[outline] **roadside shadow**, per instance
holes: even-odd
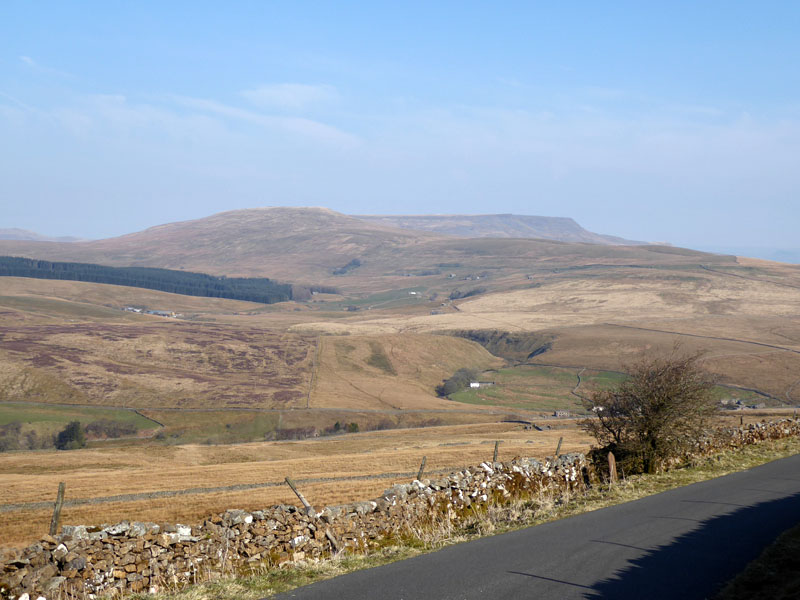
[[[675,539],[672,543],[649,550],[641,557],[631,560],[629,566],[590,586],[593,591],[584,595],[591,600],[672,600],[678,598],[685,600],[710,598],[737,574],[782,532],[800,522],[800,493],[780,499],[762,502],[751,507],[743,507],[701,522],[697,528]],[[702,502],[688,500],[684,502]]]

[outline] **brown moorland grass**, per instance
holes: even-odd
[[[478,329],[491,327],[513,331],[534,331],[547,328],[619,322],[626,323],[644,320],[688,319],[703,315],[732,315],[738,318],[761,317],[790,317],[796,315],[800,289],[776,285],[769,282],[731,277],[700,269],[678,274],[668,270],[649,269],[632,272],[597,272],[591,278],[580,272],[570,275],[544,276],[537,280],[537,286],[509,291],[499,291],[458,302],[459,312],[434,315],[421,315],[398,319],[390,317],[376,318],[366,315],[346,321],[310,323],[295,326],[299,330],[312,330],[335,333],[348,332],[355,333],[425,332],[460,329]]]
[[[254,442],[277,439],[291,439],[297,436],[304,438],[330,433],[338,421],[342,429],[347,424],[355,423],[361,432],[380,430],[496,422],[501,418],[520,419],[519,411],[497,410],[493,408],[473,410],[468,407],[463,408],[408,410],[385,410],[327,409],[256,411],[234,410],[159,410],[141,409],[142,414],[164,425],[164,429],[158,432],[155,441],[170,444],[188,444],[192,443],[215,444]],[[141,439],[136,444],[153,443],[153,440]],[[112,443],[131,444],[131,439]]]
[[[436,385],[460,368],[483,369],[500,366],[503,361],[493,356],[478,344],[462,339],[429,335],[378,335],[374,336],[321,336],[314,387],[311,396],[311,407],[338,407],[400,409],[451,409],[455,407],[450,400],[436,398],[433,392]]]
[[[705,368],[719,377],[720,383],[758,389],[792,405],[800,403],[800,390],[796,387],[800,374],[800,354],[790,351],[796,347],[792,342],[799,322],[795,318],[765,319],[751,325],[765,332],[766,343],[773,343],[788,349],[772,348],[750,343],[758,338],[752,330],[741,333],[736,329],[737,320],[725,318],[715,330],[703,329],[700,334],[693,327],[693,322],[684,323],[679,320],[667,323],[643,324],[635,327],[608,325],[564,328],[550,331],[556,338],[549,352],[531,359],[533,363],[552,364],[600,369],[622,370],[626,364],[636,359],[643,351],[656,352],[670,349],[677,341],[685,353],[705,352],[702,361]],[[697,337],[711,334],[719,337],[745,340],[737,341]],[[652,330],[663,328],[662,332]]]
[[[274,486],[243,491],[224,491],[81,506],[64,507],[64,524],[100,524],[126,519],[162,522],[193,522],[230,508],[256,509],[279,503],[298,504],[294,495],[281,483],[287,474],[297,480],[337,477],[344,481],[302,483],[302,492],[316,507],[372,498],[394,483],[409,480],[410,475],[381,479],[353,479],[388,473],[416,473],[423,455],[427,457],[425,473],[457,469],[491,459],[495,440],[500,440],[499,458],[504,461],[519,455],[542,458],[553,455],[560,437],[564,437],[561,453],[587,450],[592,440],[577,428],[574,420],[547,419],[538,422],[553,428],[545,431],[524,430],[521,425],[506,423],[461,425],[352,434],[295,442],[277,442],[223,445],[145,446],[133,452],[128,448],[89,449],[65,452],[52,451],[18,452],[0,455],[0,504],[52,501],[60,480],[67,483],[67,499],[96,498],[138,493],[220,487],[243,484],[278,483]],[[0,513],[0,545],[17,546],[31,542],[48,529],[51,508]],[[748,422],[785,415],[786,410],[744,412],[720,416],[721,424],[738,425],[741,416]]]
[[[172,406],[210,407],[245,406],[268,408],[304,404],[309,384],[311,364],[315,342],[314,337],[278,332],[162,320],[137,324],[72,323],[5,327],[0,349],[0,401],[29,401],[135,407]]]
[[[147,408],[169,407],[208,408],[230,407],[287,408],[307,406],[317,343],[320,347],[311,406],[380,409],[446,409],[452,406],[434,396],[434,386],[463,366],[486,368],[500,363],[478,345],[461,339],[425,336],[409,336],[339,341],[282,331],[282,326],[297,319],[293,313],[226,315],[227,322],[209,323],[149,317],[98,307],[109,322],[66,319],[61,304],[82,309],[94,305],[21,295],[13,297],[20,306],[30,308],[40,302],[59,304],[45,320],[18,320],[0,314],[0,322],[7,325],[0,346],[0,401],[27,401]],[[52,282],[69,284],[63,293],[73,296],[86,287],[86,296],[98,295],[96,288],[117,288],[76,282]],[[194,308],[211,299],[191,299]],[[16,286],[23,292],[37,286]],[[219,316],[211,302],[209,314]],[[376,356],[386,363],[375,363]]]
[[[33,300],[55,300],[63,302],[62,309],[66,309],[65,303],[108,308],[120,310],[127,306],[142,307],[153,310],[160,310],[181,313],[214,313],[229,314],[261,310],[271,305],[226,299],[189,296],[133,287],[62,280],[50,280],[16,277],[3,277],[0,307],[10,303],[10,297],[24,298],[29,304],[16,303],[15,306],[27,310],[36,310]],[[153,317],[122,312],[116,317],[140,320],[153,318]],[[51,310],[57,313],[58,307],[53,306]],[[40,311],[47,305],[40,305]]]
[[[318,405],[360,408],[423,407],[440,403],[431,393],[434,384],[477,356],[458,356],[459,346],[430,349],[427,343],[397,342],[414,332],[466,329],[497,329],[509,331],[549,331],[557,338],[552,351],[538,358],[539,362],[617,370],[626,357],[670,342],[670,334],[607,329],[605,323],[693,332],[800,348],[796,310],[799,293],[796,269],[778,265],[742,265],[724,260],[709,271],[687,261],[696,255],[668,249],[638,249],[635,257],[649,268],[591,264],[593,260],[607,260],[617,250],[567,245],[546,246],[560,262],[548,271],[532,269],[533,284],[521,270],[495,268],[482,282],[452,282],[452,286],[487,285],[489,293],[457,302],[459,311],[448,304],[447,314],[428,314],[441,303],[422,300],[412,305],[356,312],[323,312],[324,303],[236,311],[244,303],[178,296],[116,286],[16,279],[15,306],[0,314],[0,323],[28,327],[31,319],[43,319],[56,328],[71,320],[90,321],[97,327],[129,317],[128,327],[163,327],[168,336],[142,336],[138,349],[129,344],[95,344],[96,339],[49,335],[40,345],[5,354],[0,343],[0,381],[10,392],[6,399],[33,398],[59,402],[198,407],[225,406],[300,407],[308,397],[311,358],[299,367],[276,363],[257,368],[261,343],[230,343],[237,336],[255,339],[254,329],[266,328],[277,337],[287,329],[308,334],[264,341],[263,346],[310,344],[319,332],[378,335],[353,343],[325,340],[320,344],[337,346],[335,363],[323,346],[320,352],[320,368],[310,400]],[[708,349],[707,365],[727,383],[756,388],[792,404],[796,400],[800,380],[794,377],[800,354],[740,343],[679,336],[687,347]],[[117,292],[123,297],[157,297],[188,304],[202,318],[217,322],[165,323],[161,319],[133,316],[97,304],[110,302]],[[453,251],[470,252],[470,261],[490,261],[518,247],[508,240],[484,240],[476,247],[450,240],[445,246]],[[371,347],[381,346],[389,370],[370,364]],[[391,277],[384,283],[409,287],[409,278]],[[433,354],[446,362],[438,372],[426,367],[443,362],[430,359]],[[352,361],[345,356],[347,345],[356,347]],[[66,302],[46,295],[59,293],[74,301]],[[464,267],[476,272],[478,262],[469,262]],[[40,307],[41,302],[59,305],[57,309]],[[100,311],[90,316],[79,316],[80,311]],[[580,327],[587,327],[585,335],[576,334]]]
[[[763,443],[714,455],[691,466],[653,475],[645,475],[628,478],[613,486],[596,486],[562,503],[542,502],[534,509],[514,503],[508,506],[497,506],[482,515],[476,514],[475,519],[466,529],[454,530],[450,527],[418,531],[419,537],[404,540],[367,556],[340,555],[322,562],[301,563],[290,568],[270,568],[263,566],[250,573],[226,576],[180,590],[166,589],[156,594],[157,600],[255,600],[349,572],[392,562],[486,535],[501,533],[627,502],[678,487],[744,470],[767,462],[796,454],[800,449],[800,442],[796,437]],[[798,560],[792,554],[796,545],[797,530],[788,534],[753,565],[755,577],[747,577],[745,586],[738,586],[733,594],[718,600],[737,600],[741,598],[796,598]],[[144,596],[134,594],[133,599]]]
[[[490,294],[460,302],[458,312],[433,315],[362,315],[334,321],[297,323],[291,330],[375,336],[397,333],[473,329],[547,333],[555,338],[551,350],[535,358],[532,362],[599,369],[619,370],[643,351],[668,349],[678,340],[687,352],[707,351],[704,361],[708,369],[720,376],[722,383],[757,389],[775,397],[777,401],[793,404],[800,402],[800,324],[797,314],[800,289],[701,271],[675,280],[674,274],[655,270],[647,273],[603,274],[593,279],[544,279],[541,286],[530,289]]]
[[[552,349],[534,361],[610,371],[646,350],[669,349],[678,338],[686,350],[707,349],[706,365],[728,383],[756,388],[795,404],[800,398],[799,354],[744,342],[768,343],[800,351],[799,268],[713,256],[676,248],[615,248],[536,241],[435,239],[414,234],[354,229],[322,211],[293,238],[289,227],[278,242],[299,255],[288,258],[254,220],[196,222],[169,234],[169,227],[121,241],[90,245],[29,245],[30,251],[76,252],[82,261],[112,256],[117,265],[132,261],[220,273],[274,275],[273,269],[341,287],[350,297],[332,296],[325,302],[264,306],[86,283],[4,279],[0,303],[0,399],[177,408],[304,408],[316,363],[310,404],[323,410],[352,408],[334,419],[388,419],[398,423],[397,408],[417,410],[416,424],[439,422],[436,412],[424,417],[423,410],[454,410],[444,422],[476,416],[456,412],[470,406],[434,398],[433,386],[460,366],[495,367],[496,360],[475,344],[429,333],[447,330],[483,329],[548,332],[555,338]],[[52,463],[45,452],[0,469],[0,494],[6,482],[18,497],[42,500],[66,476],[72,497],[139,491],[142,481],[163,490],[210,481],[215,486],[268,480],[267,464],[276,464],[277,481],[292,470],[364,474],[385,470],[382,463],[413,472],[421,454],[430,451],[429,464],[485,456],[499,431],[476,437],[442,427],[427,432],[362,434],[345,438],[368,441],[364,447],[337,448],[338,439],[258,446],[277,454],[223,450],[217,459],[206,446],[96,449],[72,453]],[[133,502],[105,514],[104,504],[76,514],[82,520],[152,507],[153,519],[201,517],[195,512],[176,516],[166,511],[205,505],[202,497],[181,497],[180,501]],[[217,426],[220,441],[235,427],[246,428],[247,418],[211,423],[214,413],[163,414],[164,419],[200,440],[203,427]],[[198,234],[208,237],[218,225],[238,233],[244,224],[250,237],[234,253],[221,253],[216,242],[180,249]],[[127,303],[190,313],[195,321],[176,321],[130,314],[118,309]],[[328,426],[327,417],[295,410],[298,416],[280,416],[283,426]],[[343,485],[316,484],[323,504],[374,481]],[[521,454],[556,446],[557,434],[537,432]],[[370,254],[364,265],[343,277],[330,272],[365,250]],[[216,506],[233,499],[255,497],[256,492],[214,492],[207,501]],[[452,303],[445,300],[450,291],[486,287],[486,293]],[[24,527],[25,520],[0,522],[2,533]],[[732,338],[743,342],[691,337],[680,333]],[[359,312],[345,312],[345,302],[359,302]],[[324,237],[331,222],[345,228]],[[412,299],[405,289],[422,289],[422,297]],[[281,219],[296,219],[297,213],[284,210]],[[379,440],[396,440],[393,446],[381,446]]]
[[[0,454],[0,504],[50,501],[61,480],[67,483],[67,499],[107,497],[122,494],[283,481],[287,474],[298,480],[326,477],[348,478],[386,473],[416,473],[423,455],[427,457],[426,472],[456,469],[492,458],[494,440],[500,440],[500,459],[509,459],[518,455],[544,457],[553,453],[560,437],[564,437],[562,452],[586,450],[590,440],[574,427],[574,422],[550,420],[552,430],[526,431],[518,424],[482,424],[350,434],[328,439],[219,446],[148,446],[133,451],[123,448]],[[195,521],[215,512],[235,507],[253,509],[278,503],[297,503],[288,487],[278,486],[240,492],[216,492],[187,496],[64,508],[64,524],[113,522],[122,519],[162,521]],[[396,481],[408,481],[408,475],[395,479],[358,480],[302,484],[303,492],[310,501],[320,506],[374,497]],[[20,545],[37,538],[46,528],[50,509],[0,513],[1,544]]]
[[[766,548],[758,558],[753,561],[716,596],[713,600],[791,600],[800,597],[800,524],[781,534],[772,545]]]
[[[422,284],[453,288],[445,271],[433,276],[407,274],[435,272],[440,264],[463,264],[453,268],[459,277],[487,270],[497,274],[528,273],[539,267],[551,272],[554,267],[567,268],[596,264],[625,265],[630,264],[686,266],[701,262],[720,266],[736,264],[733,257],[712,255],[679,248],[644,246],[603,246],[528,239],[457,239],[421,232],[380,227],[324,209],[281,208],[276,207],[222,213],[202,219],[164,225],[117,238],[70,244],[0,241],[0,253],[56,260],[71,260],[112,265],[145,265],[229,275],[266,276],[296,283],[328,284],[344,288],[347,293],[369,293],[374,290]],[[362,266],[343,276],[332,275],[335,270],[354,258],[362,258]]]

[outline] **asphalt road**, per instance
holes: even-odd
[[[753,559],[783,531],[800,522],[800,454],[743,472],[680,488],[632,502],[534,527],[453,546],[433,553],[319,582],[276,597],[281,599],[324,600],[364,600],[571,599],[575,598],[624,600],[691,599],[709,598]]]

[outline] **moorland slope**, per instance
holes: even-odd
[[[295,283],[325,284],[337,288],[340,294],[316,294],[309,301],[260,306],[249,303],[183,297],[116,286],[7,278],[0,299],[0,317],[7,331],[0,343],[0,381],[5,399],[171,408],[347,409],[392,415],[405,410],[465,410],[463,403],[435,398],[434,385],[460,367],[497,368],[497,360],[464,331],[508,332],[537,336],[550,341],[525,361],[572,369],[619,370],[645,350],[669,349],[678,340],[688,349],[706,350],[706,363],[724,384],[754,389],[773,405],[800,401],[800,267],[653,245],[627,246],[513,238],[463,238],[384,226],[319,208],[266,208],[221,213],[204,219],[168,224],[118,238],[65,244],[0,240],[0,254],[125,266],[140,265],[194,270],[230,276],[257,275]],[[169,320],[120,311],[129,304],[182,314]]]
[[[570,419],[551,419],[554,409],[582,411],[581,394],[624,377],[625,365],[649,352],[704,351],[704,363],[719,379],[718,396],[769,406],[749,417],[759,419],[775,408],[800,404],[800,267],[653,245],[632,246],[506,237],[464,237],[390,227],[325,210],[273,208],[229,212],[105,240],[67,243],[0,240],[0,253],[47,260],[183,269],[228,276],[264,276],[288,283],[332,286],[340,293],[318,293],[305,300],[266,305],[216,298],[191,297],[117,285],[10,277],[0,278],[0,438],[6,424],[20,423],[18,445],[38,452],[8,452],[0,456],[0,502],[39,502],[65,479],[73,499],[133,492],[188,489],[208,481],[211,491],[197,495],[65,508],[67,522],[198,519],[212,510],[292,501],[286,486],[240,491],[213,488],[296,477],[372,477],[381,472],[415,471],[423,454],[430,469],[463,466],[467,460],[486,460],[496,439],[503,454],[550,455],[563,435],[567,451],[584,450],[589,442]],[[42,449],[28,440],[45,440],[72,419],[88,423],[101,418],[129,423],[136,432],[130,439],[92,439],[93,448],[68,453]],[[338,480],[304,484],[303,491],[317,502],[345,502],[385,488],[392,479],[356,480],[344,485]],[[14,541],[33,540],[47,530],[51,508],[0,514],[0,531],[14,532]],[[437,398],[434,387],[460,368],[475,369],[478,379],[496,384]],[[519,420],[535,421],[544,427],[524,431]],[[131,312],[132,306],[173,316]],[[266,442],[318,436],[317,440]]]
[[[735,264],[735,258],[664,246],[618,246],[533,239],[463,238],[378,225],[322,208],[261,208],[226,212],[197,220],[166,224],[116,238],[66,244],[24,241],[0,240],[0,254],[50,260],[84,262],[115,266],[144,266],[205,272],[216,275],[268,277],[290,283],[334,285],[349,294],[367,294],[389,289],[410,288],[420,285],[450,293],[465,281],[493,279],[493,289],[503,289],[503,278],[562,269],[635,266],[695,266],[699,263],[721,266]]]
[[[568,242],[577,242],[612,245],[640,245],[645,243],[608,235],[594,233],[583,228],[574,219],[562,217],[551,217],[509,214],[489,214],[485,215],[355,215],[358,219],[386,226],[472,238],[477,237],[508,238],[534,238]]]

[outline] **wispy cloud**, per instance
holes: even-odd
[[[310,118],[284,115],[273,115],[230,105],[214,100],[181,96],[158,97],[136,102],[120,94],[94,94],[75,97],[71,102],[49,108],[42,108],[31,106],[0,90],[0,107],[8,119],[14,114],[23,115],[60,125],[65,130],[76,136],[94,135],[110,127],[119,132],[131,133],[149,131],[155,128],[167,134],[173,133],[178,136],[194,135],[194,127],[208,132],[214,130],[216,135],[224,135],[225,130],[234,131],[233,123],[239,121],[258,126],[246,135],[258,137],[258,131],[268,130],[298,141],[336,148],[357,146],[360,142],[359,137],[336,127]],[[10,103],[3,105],[2,98]]]
[[[339,95],[335,87],[328,85],[317,85],[289,83],[262,85],[254,89],[242,91],[240,95],[256,106],[266,108],[292,110],[302,110],[314,106],[329,103],[338,99]]]
[[[20,55],[19,60],[29,68],[29,69],[41,74],[55,76],[62,78],[73,78],[73,74],[46,66],[41,64],[32,58],[26,55]]]
[[[218,115],[228,118],[246,121],[265,127],[322,141],[346,145],[352,145],[358,142],[358,138],[354,135],[327,124],[307,118],[300,117],[264,114],[211,100],[178,96],[174,96],[175,102],[184,107],[190,109]]]
[[[347,131],[336,121],[253,107],[232,91],[233,101],[213,97],[70,94],[44,99],[32,107],[0,92],[0,130],[10,141],[0,163],[19,190],[29,189],[31,177],[12,175],[27,164],[58,175],[41,183],[51,196],[60,192],[53,180],[141,203],[140,197],[191,196],[210,209],[221,210],[229,199],[253,206],[268,196],[273,203],[328,203],[355,212],[374,212],[377,205],[403,207],[395,210],[457,212],[492,201],[498,211],[580,215],[585,225],[637,238],[636,232],[616,229],[619,215],[649,223],[651,229],[638,237],[682,242],[669,227],[673,213],[704,213],[679,226],[686,238],[711,235],[700,229],[745,208],[756,198],[765,216],[781,214],[780,206],[792,202],[800,181],[795,165],[800,161],[800,119],[793,113],[771,116],[717,110],[710,106],[648,102],[646,109],[625,113],[612,104],[605,110],[585,111],[576,103],[558,105],[548,102],[467,104],[437,104],[423,107],[421,102],[341,116]],[[715,202],[726,205],[723,215],[705,216]],[[784,216],[786,233],[774,233],[789,239],[795,229]],[[94,156],[104,167],[100,170],[83,156]],[[775,217],[768,226],[777,229]]]
[[[11,95],[4,92],[0,91],[0,96],[7,99],[20,108],[27,110],[31,110],[31,107],[15,97]]]

